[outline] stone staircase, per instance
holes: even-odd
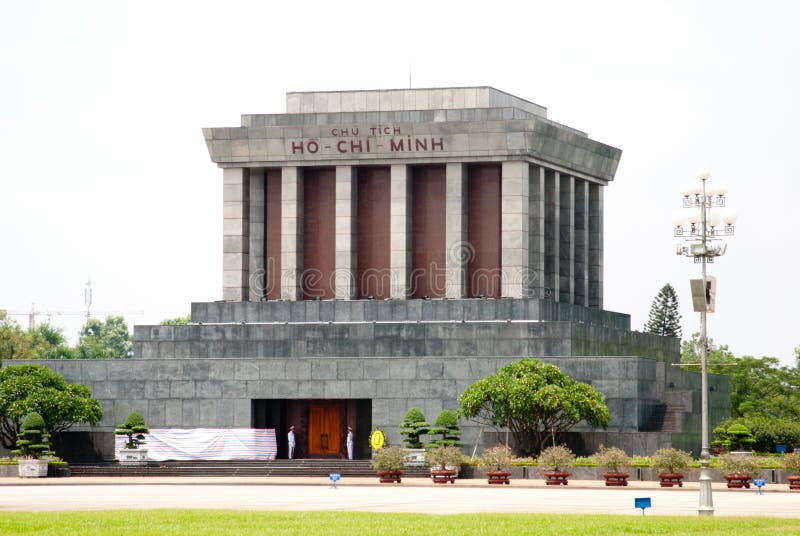
[[[685,412],[682,406],[668,403],[664,403],[656,405],[646,425],[639,429],[643,432],[661,432],[672,433],[681,431],[681,413]]]
[[[115,462],[82,463],[70,464],[72,477],[89,476],[262,476],[301,476],[326,477],[332,473],[338,473],[343,476],[375,476],[377,472],[371,467],[371,460],[307,459],[279,460],[263,461],[257,460],[203,461],[178,461],[148,462],[148,466],[122,466]],[[428,477],[430,472],[424,467],[409,467],[404,470],[404,477]]]

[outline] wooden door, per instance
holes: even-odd
[[[340,423],[341,413],[339,405],[323,404],[312,404],[309,408],[308,447],[308,452],[309,456],[338,456],[340,452],[340,438],[341,430]]]

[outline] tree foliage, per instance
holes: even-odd
[[[166,325],[164,326],[173,325],[188,325],[191,321],[191,316],[190,314],[184,317],[178,317],[165,319],[160,322],[160,325]]]
[[[427,433],[430,426],[425,417],[421,409],[413,407],[408,410],[400,424],[400,433],[406,437],[406,447],[416,449],[422,448],[422,444],[420,440],[420,436]]]
[[[514,436],[517,450],[526,455],[541,451],[549,440],[554,446],[558,438],[581,420],[586,421],[590,426],[606,428],[609,422],[609,414],[603,395],[587,384],[573,380],[554,366],[533,358],[526,358],[503,367],[495,374],[471,384],[459,397],[461,414],[477,422],[497,427],[507,427]]]
[[[91,319],[84,325],[77,349],[77,357],[84,358],[123,358],[131,356],[133,347],[127,323],[122,316],[108,316],[105,320]]]
[[[666,283],[661,289],[651,305],[648,322],[644,326],[645,332],[663,336],[667,336],[681,338],[681,316],[679,312],[677,297],[675,290],[670,283]]]
[[[94,425],[102,418],[102,410],[98,401],[91,398],[91,390],[82,384],[70,384],[60,375],[41,365],[20,365],[0,368],[0,441],[5,448],[13,448],[23,419],[28,413],[35,412],[41,415],[50,433],[58,433],[67,429],[75,423],[86,423]]]
[[[18,323],[8,317],[5,312],[0,312],[0,359],[31,359],[36,357],[30,338],[24,330],[20,327]]]
[[[800,371],[797,366],[793,367],[781,366],[779,360],[773,357],[756,358],[751,356],[736,357],[725,344],[715,348],[712,340],[709,339],[709,350],[707,354],[708,369],[710,373],[723,374],[730,376],[731,389],[732,417],[759,416],[800,421]],[[699,334],[695,333],[689,341],[684,341],[682,345],[681,362],[687,364],[696,364],[698,368],[689,370],[700,370],[700,350]]]

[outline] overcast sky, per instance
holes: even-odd
[[[676,255],[670,216],[681,207],[680,190],[708,166],[714,181],[729,185],[728,206],[738,209],[739,219],[726,255],[709,269],[719,280],[717,312],[709,316],[709,335],[739,355],[772,355],[792,364],[794,347],[800,344],[795,318],[800,294],[795,207],[800,198],[798,144],[800,77],[798,73],[800,7],[795,2],[572,2],[371,2],[5,2],[0,12],[0,308],[26,312],[34,302],[40,311],[81,312],[87,277],[93,284],[93,311],[125,314],[130,324],[146,324],[189,313],[189,302],[221,299],[222,172],[209,159],[200,128],[239,125],[241,113],[282,113],[287,91],[406,88],[413,87],[489,85],[549,108],[549,118],[589,133],[590,137],[624,150],[617,175],[605,192],[605,308],[631,314],[634,329],[641,329],[655,295],[666,281],[677,288],[686,335],[699,330],[699,316],[692,312],[688,278],[699,276],[699,266]],[[83,318],[60,314],[49,319],[74,340]]]

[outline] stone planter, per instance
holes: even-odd
[[[724,475],[725,480],[726,478],[728,488],[750,488],[751,475],[745,474],[732,473]]]
[[[140,448],[138,449],[120,449],[118,454],[120,466],[147,466],[148,450]]]
[[[425,449],[406,449],[405,464],[409,467],[423,467],[426,465],[425,458]]]
[[[788,480],[790,490],[800,490],[800,475],[798,475],[794,474],[787,477],[787,482]]]
[[[657,475],[660,480],[660,487],[672,487],[676,486],[681,487],[683,483],[682,480],[684,476],[682,473],[660,473]]]
[[[26,478],[31,478],[46,477],[48,473],[48,464],[47,460],[33,459],[18,459],[18,471],[19,477]]]
[[[456,476],[456,470],[431,470],[430,472],[433,483],[438,484],[444,484],[449,483],[454,484]]]
[[[486,475],[488,479],[488,484],[510,484],[511,471],[505,470],[498,470],[494,471],[486,471]]]
[[[401,477],[403,472],[399,470],[378,470],[377,474],[381,483],[401,483]]]
[[[630,475],[629,473],[620,472],[616,471],[610,471],[602,474],[605,480],[605,486],[628,486],[628,479]]]
[[[544,471],[543,473],[546,479],[546,485],[568,485],[568,478],[571,473],[563,471]]]

